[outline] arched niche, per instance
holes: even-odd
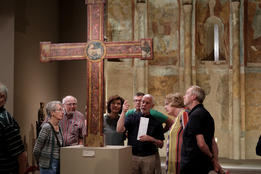
[[[202,60],[214,61],[215,43],[218,44],[218,48],[215,50],[218,51],[218,60],[226,60],[226,51],[225,47],[224,30],[224,25],[221,20],[221,19],[215,16],[211,16],[205,21],[203,29],[204,29],[203,33],[204,37],[204,54],[202,58]],[[215,39],[215,32],[216,32],[216,36],[218,36],[218,39]],[[217,27],[216,31],[215,30],[215,26]]]

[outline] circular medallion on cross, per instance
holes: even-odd
[[[87,59],[89,59],[91,61],[99,61],[103,59],[106,53],[106,48],[103,42],[102,42],[98,40],[93,40],[95,41],[89,41],[86,46],[86,55]]]

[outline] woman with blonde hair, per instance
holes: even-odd
[[[173,94],[168,94],[165,99],[165,105],[164,107],[169,116],[173,117],[174,123],[171,127],[169,132],[168,135],[167,147],[166,162],[166,170],[167,174],[179,174],[180,172],[180,164],[181,152],[182,140],[183,130],[185,127],[188,121],[188,114],[184,107],[184,104],[183,97],[180,93],[177,93]]]

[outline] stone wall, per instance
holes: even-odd
[[[215,123],[216,131],[215,135],[219,148],[220,157],[232,158],[253,159],[258,158],[255,154],[255,146],[260,133],[261,126],[261,117],[259,117],[261,92],[260,83],[260,77],[261,67],[260,63],[261,49],[260,45],[261,31],[260,25],[257,22],[260,17],[261,2],[252,0],[240,3],[238,7],[239,14],[238,15],[239,21],[238,25],[234,26],[233,20],[236,20],[232,14],[237,12],[232,9],[232,2],[227,0],[215,0],[215,6],[211,9],[208,0],[200,0],[196,1],[186,1],[192,5],[191,28],[191,58],[192,84],[196,84],[204,88],[207,94],[204,104],[215,119]],[[143,92],[151,93],[156,99],[156,109],[165,112],[163,107],[165,96],[169,93],[180,92],[184,92],[184,81],[187,77],[184,74],[184,62],[187,58],[183,55],[186,48],[184,41],[188,37],[183,34],[189,30],[183,30],[186,23],[183,18],[190,13],[184,13],[182,1],[177,0],[173,1],[167,0],[147,0],[145,4],[137,4],[136,1],[120,0],[122,1],[108,1],[108,24],[107,35],[110,39],[119,41],[124,40],[139,39],[135,35],[138,30],[134,30],[138,26],[143,25],[147,27],[145,37],[153,38],[154,44],[154,59],[143,66],[148,69],[146,81],[148,84]],[[139,76],[130,77],[136,66],[134,60],[133,63],[120,61],[122,63],[112,62],[107,62],[107,79],[112,79],[116,72],[120,73],[116,78],[128,83],[127,87],[119,82],[110,83],[112,80],[106,81],[108,94],[117,92],[131,101],[135,90],[131,89],[131,83],[135,86],[135,82],[139,80]],[[222,54],[222,59],[217,62],[210,60],[204,60],[206,53],[207,42],[204,26],[207,21],[218,21],[223,33],[220,42],[220,47]],[[236,63],[237,57],[240,65],[237,70],[240,72],[239,81],[239,87],[233,89],[235,73],[233,65]],[[146,18],[144,24],[135,22],[141,6],[146,7]],[[235,106],[235,98],[234,89],[240,89],[239,104]],[[112,12],[113,6],[119,6],[123,9],[128,8],[129,14],[122,10]],[[239,120],[238,124],[235,124],[235,114],[238,111],[240,115],[236,116]],[[235,53],[235,44],[240,46],[240,50]],[[238,38],[235,38],[234,31],[240,32]],[[160,155],[164,155],[164,148]],[[237,3],[233,5],[237,8]],[[240,39],[240,43],[236,41]]]

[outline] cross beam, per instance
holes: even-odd
[[[85,4],[87,5],[87,43],[63,43],[53,44],[50,42],[40,42],[40,61],[43,62],[59,61],[72,60],[86,60],[87,66],[87,126],[86,135],[84,138],[84,146],[99,147],[104,146],[103,130],[104,98],[105,94],[104,89],[104,59],[133,58],[139,58],[145,60],[153,59],[153,54],[152,39],[141,39],[140,41],[120,42],[104,42],[103,30],[104,22],[104,6],[107,0],[85,0]]]

